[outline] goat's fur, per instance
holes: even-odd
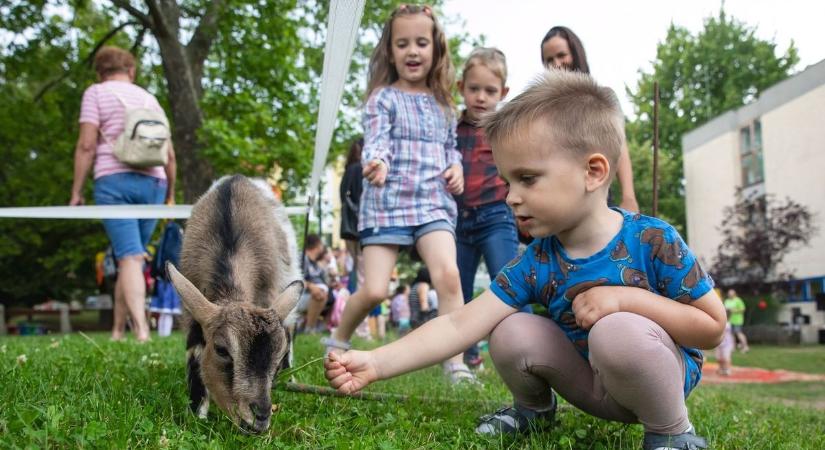
[[[283,323],[295,306],[303,289],[298,262],[294,232],[282,206],[267,188],[258,186],[243,176],[223,177],[195,204],[185,230],[179,272],[171,265],[167,267],[170,277],[184,304],[184,324],[188,327],[187,348],[187,371],[191,410],[205,418],[211,398],[243,430],[256,433],[266,430],[270,423],[272,382],[289,350],[291,339]]]

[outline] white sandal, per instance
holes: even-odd
[[[325,357],[330,353],[336,350],[342,350],[345,352],[351,349],[351,343],[346,341],[340,341],[335,339],[331,337],[325,337],[321,339],[321,343],[325,346],[325,350],[324,355]],[[335,352],[338,353],[343,353],[341,352]]]
[[[465,363],[458,363],[444,362],[444,369],[445,373],[449,378],[452,385],[457,385],[466,383],[476,385],[480,385],[482,384]]]

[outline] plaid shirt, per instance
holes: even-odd
[[[484,129],[471,123],[463,114],[457,128],[457,149],[461,154],[463,163],[465,186],[462,196],[455,196],[459,208],[476,207],[505,200],[508,190],[505,182],[499,175],[493,159],[492,151],[484,133]]]
[[[364,180],[359,213],[359,231],[370,228],[393,226],[417,226],[440,220],[446,220],[455,225],[457,213],[455,202],[446,187],[443,173],[451,164],[460,164],[461,156],[455,149],[455,119],[446,113],[431,94],[407,93],[392,87],[384,87],[373,93],[366,103],[363,116],[364,133],[363,164],[375,159],[382,159],[389,168],[385,184],[381,187],[375,186]]]

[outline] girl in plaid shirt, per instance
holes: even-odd
[[[455,124],[450,88],[454,80],[454,72],[445,35],[430,6],[401,5],[394,10],[384,27],[381,38],[370,60],[367,96],[363,119],[365,140],[362,156],[364,188],[361,198],[358,225],[365,269],[365,281],[347,303],[339,326],[325,342],[328,351],[348,350],[350,336],[369,311],[388,296],[388,285],[400,248],[414,246],[428,268],[439,299],[439,314],[445,314],[460,307],[463,302],[456,257],[455,231],[456,205],[451,194],[462,194],[464,181],[460,154],[456,151]],[[446,361],[444,367],[452,382],[476,381],[459,354]]]

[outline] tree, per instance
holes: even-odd
[[[95,50],[105,43],[131,49],[139,58],[137,83],[157,95],[172,121],[184,200],[191,203],[217,174],[236,173],[263,176],[276,165],[283,171],[284,196],[290,200],[306,182],[311,166],[329,1],[272,0],[268,1],[149,0],[145,1],[14,0],[0,3],[0,96],[4,102],[0,117],[0,206],[60,205],[67,203],[80,100],[83,90],[95,81],[90,65]],[[106,239],[100,223],[79,221],[0,220],[0,299],[35,302],[47,295],[56,298],[76,297],[73,289],[91,290],[94,278],[93,253],[105,249]],[[360,126],[355,110],[362,102],[366,62],[385,19],[396,2],[372,1],[365,12],[329,158],[341,154]],[[465,34],[451,38],[454,57],[460,42],[469,40]],[[89,182],[85,198],[91,198]]]
[[[673,160],[673,166],[660,172],[660,209],[663,215],[672,219],[683,234],[686,230],[683,182],[681,138],[684,134],[726,111],[743,105],[755,99],[767,88],[788,77],[798,60],[797,50],[792,43],[782,56],[776,56],[776,43],[759,39],[755,34],[757,30],[725,14],[721,9],[719,15],[705,20],[703,30],[694,36],[685,28],[671,24],[664,41],[658,44],[652,72],[642,72],[635,89],[627,89],[633,103],[636,119],[627,126],[628,139],[637,142],[652,142],[653,96],[653,83],[658,80],[660,87],[660,149],[664,157]],[[650,180],[636,176],[636,185],[651,185]]]
[[[722,238],[710,272],[719,283],[726,285],[735,285],[745,294],[767,294],[792,277],[792,272],[781,270],[781,263],[790,251],[799,246],[807,244],[818,231],[813,221],[813,217],[808,208],[788,198],[781,202],[769,195],[745,195],[740,189],[736,195],[736,202],[724,210],[724,218],[720,227]]]

